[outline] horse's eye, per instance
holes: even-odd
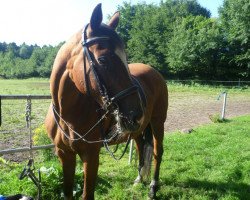
[[[108,60],[106,56],[101,56],[97,59],[99,64],[104,66],[108,65]]]

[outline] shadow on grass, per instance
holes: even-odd
[[[109,181],[108,179],[105,179],[99,176],[98,176],[96,188],[98,192],[99,193],[104,195],[108,194],[109,190],[113,187],[112,186]]]
[[[250,195],[250,185],[242,183],[230,182],[225,183],[225,182],[218,183],[206,181],[202,181],[193,179],[190,179],[189,181],[184,184],[188,186],[199,190],[212,191],[213,191],[214,198],[217,198],[225,196],[227,194],[231,194],[239,199],[243,200],[245,199],[249,199]]]

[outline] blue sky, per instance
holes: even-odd
[[[1,10],[0,15],[0,42],[15,42],[20,45],[24,42],[27,44],[35,44],[42,45],[47,44],[56,45],[62,41],[66,40],[74,33],[79,30],[82,26],[88,22],[93,9],[98,3],[102,3],[103,13],[106,16],[115,12],[118,5],[122,5],[123,0],[109,1],[111,0],[0,0],[0,6]],[[198,0],[199,3],[211,11],[213,17],[217,17],[218,13],[217,10],[219,6],[222,6],[223,0]],[[154,3],[158,4],[161,0],[146,0],[147,3]],[[127,1],[134,4],[141,1],[139,0]]]

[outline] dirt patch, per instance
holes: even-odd
[[[221,115],[223,101],[222,99],[218,100],[216,95],[201,95],[177,94],[173,94],[172,96],[170,92],[169,107],[167,120],[165,123],[165,131],[170,132],[178,130],[189,129],[202,124],[211,123],[210,117],[209,116],[217,114]],[[247,96],[245,95],[234,94],[230,95],[229,93],[227,100],[225,116],[227,118],[248,114],[250,114],[250,95]]]

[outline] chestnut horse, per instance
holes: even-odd
[[[131,138],[135,140],[139,156],[139,173],[135,182],[139,182],[143,180],[145,159],[143,158],[145,142],[145,138],[151,139],[153,146],[154,170],[149,193],[152,198],[155,197],[158,185],[160,165],[163,152],[163,147],[164,125],[168,104],[168,97],[166,83],[160,74],[148,65],[140,64],[127,64],[126,56],[123,43],[115,30],[118,24],[120,15],[118,12],[113,15],[108,24],[102,24],[102,14],[101,3],[95,7],[89,23],[80,31],[74,35],[62,46],[57,55],[54,63],[50,81],[50,86],[52,98],[52,102],[45,121],[47,131],[54,144],[63,169],[63,185],[65,200],[73,199],[73,189],[76,161],[76,155],[78,154],[84,164],[84,183],[83,200],[89,200],[94,199],[94,193],[99,164],[99,155],[101,147],[126,141]],[[148,137],[147,134],[152,135]]]

